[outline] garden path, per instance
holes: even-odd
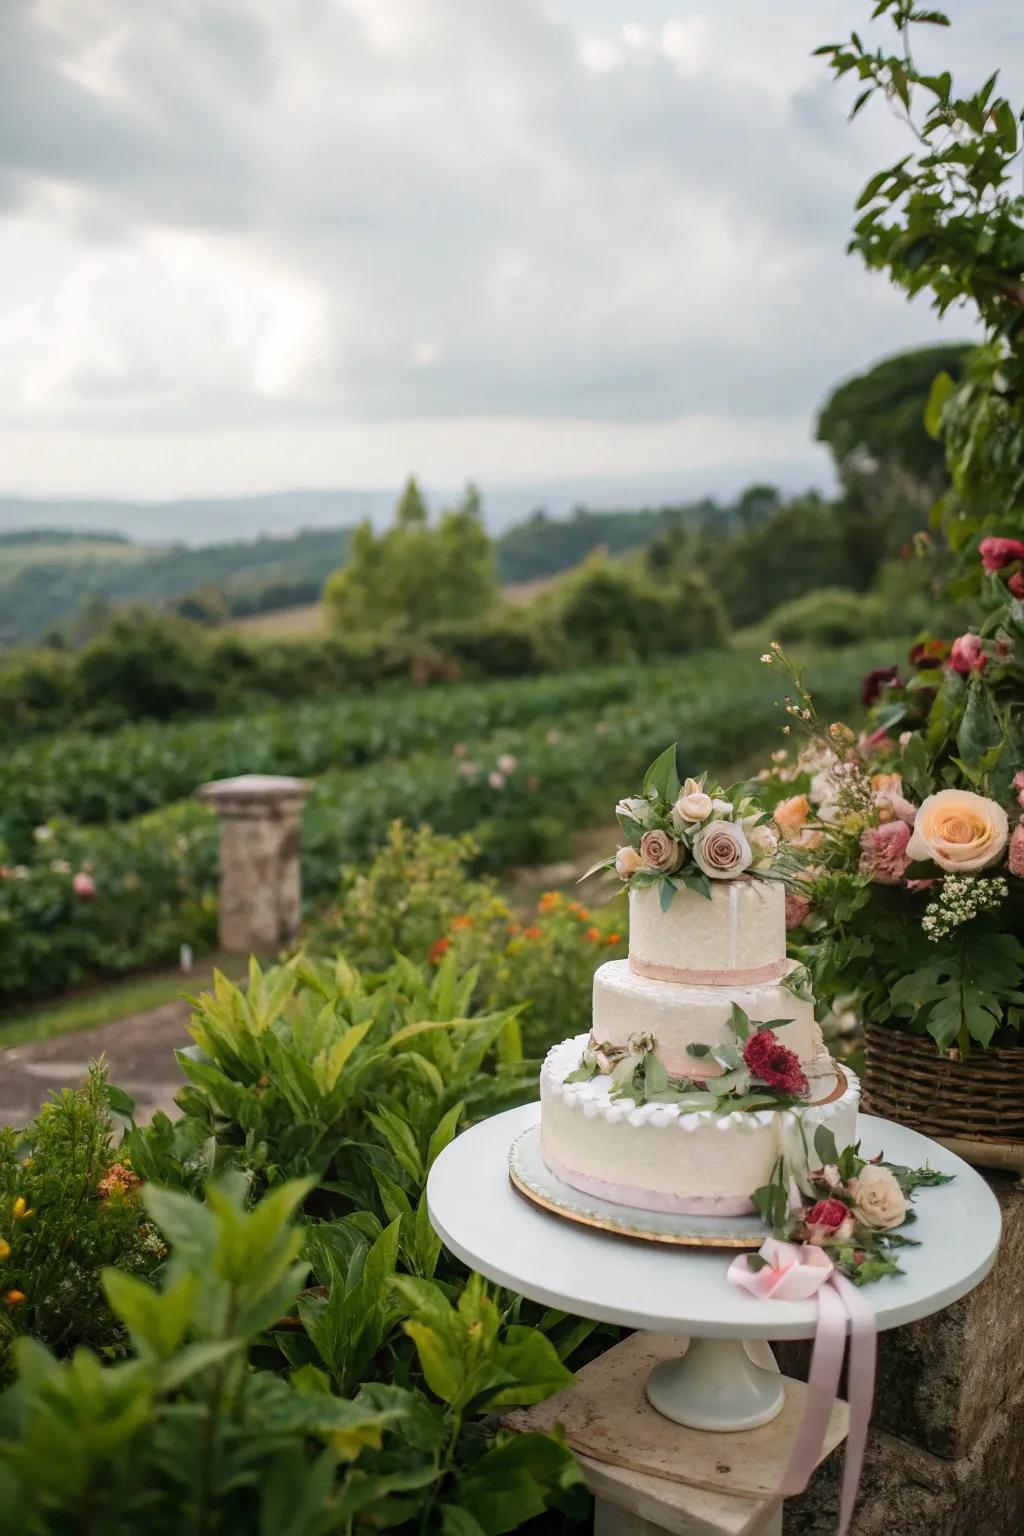
[[[137,1119],[148,1122],[157,1110],[173,1111],[173,1098],[184,1080],[172,1051],[189,1043],[186,1027],[190,1006],[182,999],[98,1027],[19,1046],[0,1052],[0,1124],[24,1125],[33,1118],[53,1090],[77,1086],[86,1075],[89,1063],[104,1054],[109,1066],[110,1080],[135,1098]]]

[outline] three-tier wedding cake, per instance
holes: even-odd
[[[649,769],[642,795],[619,803],[616,813],[628,843],[599,867],[614,867],[630,891],[629,959],[603,964],[594,977],[592,1031],[563,1041],[548,1053],[541,1074],[543,1160],[563,1183],[616,1203],[659,1212],[732,1216],[762,1207],[759,1192],[786,1184],[808,1166],[816,1127],[826,1124],[840,1148],[856,1142],[857,1080],[828,1056],[815,1017],[806,972],[786,956],[785,895],[770,818],[747,797],[706,787],[704,780],[678,781],[673,747]]]

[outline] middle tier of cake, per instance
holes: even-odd
[[[756,1025],[771,1024],[779,1039],[805,1063],[813,1062],[825,1050],[811,1000],[797,996],[785,985],[785,979],[746,986],[686,986],[637,975],[627,961],[610,961],[598,968],[593,983],[592,1038],[596,1044],[626,1047],[637,1037],[653,1037],[655,1053],[673,1078],[715,1076],[723,1070],[707,1055],[689,1056],[689,1045],[723,1046],[733,1042],[733,1003]],[[787,975],[796,968],[795,962],[787,962]]]

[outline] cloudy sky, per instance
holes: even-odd
[[[908,303],[844,254],[854,197],[869,173],[910,146],[883,107],[845,123],[849,100],[809,50],[865,21],[865,0],[108,0],[4,0],[0,31],[0,492],[158,497],[306,486],[391,485],[413,466],[433,483],[678,476],[688,491],[720,467],[811,466],[813,410],[833,383],[888,352],[942,335],[925,302]],[[1006,85],[1024,97],[1024,9],[1018,0],[950,0],[955,30],[934,35],[938,57],[971,84],[1001,64]],[[962,317],[945,334],[968,333]]]

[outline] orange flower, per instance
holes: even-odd
[[[521,925],[517,922],[512,922],[507,925],[507,931],[510,936],[517,936],[521,931]]]
[[[446,936],[442,936],[433,943],[430,948],[428,957],[431,964],[437,965],[441,961],[451,945],[451,939]]]
[[[621,942],[621,936],[616,932],[612,932],[607,937],[606,942],[609,946],[613,946]]]
[[[5,1262],[10,1255],[11,1251],[10,1244],[4,1239],[0,1237],[0,1262]]]
[[[542,937],[542,931],[537,925],[530,925],[523,930],[524,937],[533,940],[538,939]]]
[[[602,937],[600,930],[596,926],[592,926],[587,929],[586,937],[592,942],[600,942]]]
[[[141,1181],[135,1173],[121,1163],[113,1163],[99,1182],[98,1193],[105,1198],[115,1193],[125,1197],[141,1186]]]
[[[455,917],[452,921],[452,928],[457,931],[466,930],[472,928],[475,922],[474,918],[467,914],[462,914]]]
[[[547,914],[556,910],[562,905],[563,899],[561,893],[554,891],[547,891],[541,896],[538,902],[538,911],[543,914]]]
[[[25,1293],[16,1289],[12,1289],[7,1292],[4,1297],[4,1303],[11,1311],[26,1300]]]
[[[569,910],[582,922],[590,922],[590,912],[585,906],[578,902],[574,902],[570,906]]]

